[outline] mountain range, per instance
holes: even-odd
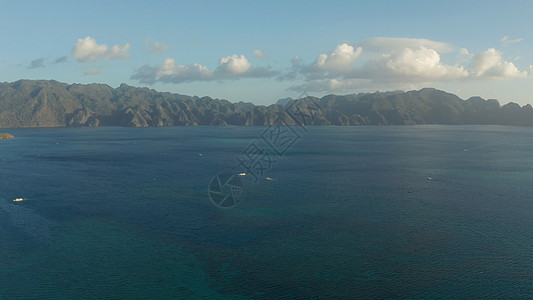
[[[522,107],[512,102],[502,106],[497,100],[474,97],[464,100],[453,94],[430,88],[405,92],[401,91],[366,93],[347,95],[328,95],[321,98],[309,97],[302,99],[281,98],[278,103],[267,106],[255,105],[249,102],[233,102],[205,97],[189,96],[157,91],[152,89],[133,87],[122,83],[117,89],[104,84],[68,84],[50,80],[20,80],[12,83],[0,83],[0,128],[33,127],[106,126],[129,126],[133,127],[154,126],[240,125],[244,126],[267,125],[275,124],[281,117],[290,126],[298,122],[287,108],[293,106],[301,113],[312,115],[306,125],[401,125],[424,124],[490,124],[524,126],[533,126],[533,108],[529,104]]]

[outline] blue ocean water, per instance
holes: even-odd
[[[299,139],[280,156],[275,154],[256,182],[250,173],[244,177],[244,196],[235,208],[219,209],[209,199],[208,189],[214,176],[227,172],[242,172],[236,161],[253,143],[267,152],[268,146],[262,138],[265,127],[68,128],[7,130],[16,139],[0,140],[0,298],[213,298],[244,299],[301,298],[533,298],[533,128],[494,126],[426,126],[379,127],[309,127],[298,132]],[[12,202],[17,197],[25,198],[23,202]]]

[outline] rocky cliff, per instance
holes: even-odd
[[[380,92],[340,96],[330,95],[320,98],[308,97],[307,101],[286,99],[270,106],[257,106],[251,103],[237,103],[205,97],[196,97],[160,92],[146,88],[137,88],[123,84],[116,89],[104,84],[72,85],[55,81],[35,80],[22,80],[12,83],[0,83],[0,128],[23,127],[109,126],[155,126],[240,125],[249,126],[274,124],[280,117],[290,124],[294,124],[294,115],[287,112],[287,108],[298,102],[292,109],[311,115],[307,125],[398,125],[421,124],[489,124],[533,126],[533,108],[529,105],[521,107],[517,104],[511,103],[501,106],[497,100],[487,100],[477,97],[463,100],[455,95],[434,89],[404,92]]]

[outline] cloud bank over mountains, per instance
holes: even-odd
[[[373,38],[354,45],[343,44],[339,45],[327,54],[320,54],[314,62],[303,66],[298,59],[296,65],[293,61],[293,73],[299,73],[305,83],[290,88],[299,91],[339,91],[360,88],[366,86],[378,86],[402,83],[406,84],[427,83],[457,80],[499,80],[528,77],[529,72],[519,70],[513,63],[504,59],[502,52],[492,48],[473,55],[463,48],[457,51],[455,47],[445,43],[423,39],[389,38]],[[445,63],[440,55],[457,52],[457,61],[451,63]]]
[[[533,65],[527,70],[520,70],[512,61],[505,59],[502,52],[493,48],[477,53],[443,42],[424,39],[378,37],[351,44],[341,42],[329,52],[318,54],[313,61],[305,63],[299,56],[295,56],[285,67],[255,66],[251,62],[268,63],[269,57],[259,48],[252,51],[252,62],[243,54],[233,54],[221,57],[214,68],[199,62],[180,64],[174,58],[168,57],[160,64],[146,64],[136,68],[130,78],[144,84],[166,83],[175,84],[200,81],[217,81],[236,80],[246,78],[268,78],[290,83],[289,89],[295,91],[339,92],[371,87],[388,87],[456,81],[475,80],[502,80],[526,77],[530,75]],[[72,50],[72,55],[79,63],[92,63],[110,60],[125,60],[130,58],[130,43],[109,47],[105,44],[98,44],[93,37],[79,38]],[[147,40],[148,53],[164,53],[168,48],[164,42],[155,42]],[[506,36],[500,40],[503,46],[518,43],[523,39],[510,39]],[[38,59],[30,64],[31,68],[42,67],[43,61]],[[98,75],[100,69],[85,72],[86,75]]]

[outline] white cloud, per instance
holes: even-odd
[[[502,57],[502,53],[492,48],[489,49],[476,55],[472,58],[472,62],[469,67],[469,68],[473,75],[477,77],[492,78],[504,79],[505,78],[517,78],[526,77],[528,74],[527,70],[522,72],[511,62],[505,61]]]
[[[84,75],[89,76],[99,75],[101,72],[102,71],[98,68],[94,68],[89,70],[88,70],[84,72]]]
[[[166,76],[183,79],[184,80],[211,80],[214,73],[205,66],[196,63],[187,65],[175,65],[175,59],[167,58],[162,66],[158,69],[157,76],[164,77]]]
[[[220,59],[218,66],[216,71],[221,74],[228,75],[236,75],[244,73],[249,70],[251,65],[243,54],[239,56],[234,54],[235,55],[225,57]]]
[[[291,87],[292,90],[301,91],[318,91],[337,92],[361,89],[367,89],[370,87],[382,87],[386,89],[398,85],[399,83],[411,85],[416,83],[438,81],[454,80],[460,78],[465,78],[469,75],[464,67],[455,65],[447,65],[442,62],[439,54],[436,50],[423,47],[417,49],[404,48],[402,51],[390,51],[374,58],[366,61],[363,66],[359,68],[354,68],[350,73],[333,73],[329,72],[305,74],[304,84]]]
[[[501,41],[502,45],[506,46],[506,45],[518,43],[522,41],[524,39],[522,38],[521,38],[510,40],[508,36],[504,36],[500,41]]]
[[[257,49],[253,51],[253,55],[256,57],[261,58],[267,58],[267,57],[261,50]]]
[[[304,91],[346,91],[376,87],[388,89],[426,85],[439,82],[474,80],[508,79],[526,77],[533,69],[522,71],[517,68],[514,63],[503,59],[502,53],[493,49],[474,54],[465,48],[455,47],[449,44],[425,39],[391,38],[372,38],[356,44],[341,43],[328,53],[320,54],[311,63],[305,63],[302,58],[295,56],[291,61],[291,65],[285,67],[283,73],[266,68],[253,67],[245,56],[236,54],[220,58],[217,67],[213,68],[197,63],[179,66],[174,59],[168,58],[160,65],[146,65],[136,69],[131,78],[149,84],[160,82],[178,83],[195,81],[234,80],[244,78],[275,77],[281,81],[291,81],[296,84],[289,89]],[[256,49],[253,53],[256,57],[266,57],[261,50]],[[455,56],[455,63],[449,63],[450,58],[453,62]]]
[[[313,65],[314,69],[318,70],[331,71],[338,71],[340,72],[350,70],[352,67],[352,63],[361,55],[362,51],[362,47],[355,48],[352,46],[344,43],[339,45],[332,51],[328,54],[322,54],[318,56]]]
[[[199,64],[179,65],[176,64],[174,59],[170,58],[167,58],[162,65],[156,66],[150,66],[146,65],[136,70],[136,72],[130,77],[144,83],[152,84],[158,81],[170,83],[178,83],[190,81],[206,81],[213,80],[213,71],[208,69],[207,67]]]
[[[465,48],[458,48],[446,43],[422,39],[386,38],[373,38],[352,45],[344,44],[338,45],[330,54],[320,54],[313,63],[305,65],[300,59],[291,62],[293,67],[277,78],[281,80],[303,80],[303,84],[293,86],[291,89],[302,91],[327,91],[331,92],[379,86],[383,87],[427,85],[436,82],[440,82],[460,80],[479,80],[508,79],[526,77],[533,69],[526,71],[521,71],[511,62],[504,60],[501,52],[492,49],[476,54],[472,54]],[[455,51],[456,59],[456,64],[447,64],[441,58],[441,54]],[[353,65],[357,61],[359,66]]]
[[[456,65],[447,65],[441,62],[440,53],[435,49],[429,48],[423,45],[433,45],[440,49],[448,51],[452,47],[447,44],[421,39],[374,38],[361,43],[368,44],[371,51],[365,51],[362,46],[356,47],[345,43],[339,45],[328,54],[320,54],[313,63],[307,66],[300,67],[298,71],[304,75],[306,81],[311,81],[322,84],[328,83],[328,89],[349,86],[341,83],[344,80],[361,79],[370,80],[378,82],[411,81],[421,82],[425,81],[454,79],[469,76],[464,68]],[[357,68],[352,64],[359,59],[364,63],[362,67]],[[462,54],[469,52],[465,48]],[[326,79],[330,81],[320,81]],[[293,62],[293,70],[295,65]]]
[[[116,45],[110,48],[105,44],[97,44],[95,40],[89,36],[85,37],[87,38],[79,39],[78,40],[72,51],[72,55],[80,62],[96,62],[105,60],[109,60],[128,59],[130,55],[128,51],[129,51],[130,45],[126,44],[122,46]]]
[[[470,61],[472,59],[473,55],[473,54],[470,53],[468,49],[464,48],[461,48],[457,56],[457,62],[460,64],[466,63]]]
[[[147,65],[138,68],[130,78],[143,83],[152,84],[156,82],[179,83],[197,81],[204,81],[261,77],[270,77],[278,74],[277,72],[262,68],[253,68],[244,55],[232,55],[220,59],[218,67],[214,71],[203,65],[196,63],[185,65],[180,65],[176,64],[175,60],[171,58],[167,58],[162,65],[151,66]]]
[[[463,67],[446,65],[441,62],[439,53],[436,50],[427,48],[423,46],[415,50],[408,48],[406,48],[399,53],[393,53],[386,61],[386,69],[398,75],[413,79],[428,80],[438,79],[439,80],[466,77],[468,74]]]

